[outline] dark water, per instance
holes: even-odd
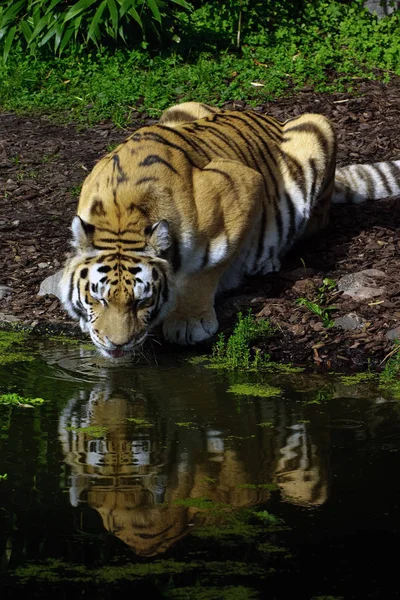
[[[0,367],[0,392],[14,391],[25,397],[43,397],[47,402],[38,408],[0,406],[0,475],[7,472],[8,479],[0,481],[0,547],[1,599],[23,594],[24,598],[111,598],[118,594],[148,594],[155,598],[240,599],[400,598],[398,574],[400,479],[400,403],[365,385],[345,386],[337,376],[229,374],[186,363],[184,355],[110,368],[90,351],[68,345],[36,348],[37,361]],[[228,393],[230,385],[256,382],[280,387],[282,393],[268,398]]]

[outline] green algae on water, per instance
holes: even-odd
[[[30,354],[27,354],[24,345],[28,336],[27,332],[16,330],[6,330],[0,329],[0,365],[1,365],[19,362],[29,362],[34,360],[34,356]]]
[[[5,394],[0,394],[0,405],[8,405],[26,407],[33,407],[42,405],[46,401],[42,398],[29,398],[23,397],[18,394],[14,393],[7,393]]]
[[[142,418],[128,417],[124,419],[129,422],[133,422],[134,424],[144,428],[149,428],[154,427],[154,424],[150,422],[145,419]]]
[[[75,427],[71,426],[69,427],[65,427],[66,431],[71,431],[77,433],[84,433],[94,438],[101,438],[105,436],[108,430],[106,427],[92,425],[85,427]]]
[[[273,397],[282,395],[282,390],[278,388],[264,384],[234,384],[228,388],[227,392],[239,395],[244,395],[262,397]]]

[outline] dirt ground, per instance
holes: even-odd
[[[280,273],[247,281],[235,294],[219,300],[217,306],[222,330],[230,331],[238,310],[252,309],[255,314],[269,318],[278,325],[277,334],[265,347],[274,360],[343,371],[377,366],[393,347],[391,330],[400,325],[400,281],[398,276],[400,264],[400,197],[351,207],[336,206],[332,210],[330,226],[316,238],[297,245],[286,259]],[[69,250],[69,226],[76,209],[79,186],[96,161],[112,146],[121,141],[136,128],[155,121],[133,112],[129,129],[122,130],[105,121],[89,130],[55,124],[44,118],[22,116],[2,112],[0,116],[0,283],[12,289],[0,302],[0,321],[13,317],[40,330],[44,325],[69,330],[72,322],[63,311],[56,296],[37,296],[40,283],[44,278],[60,269]],[[395,78],[388,84],[360,80],[356,92],[327,95],[304,89],[291,97],[270,102],[255,108],[282,120],[307,112],[318,112],[327,116],[335,125],[339,140],[338,165],[400,159],[400,78]],[[335,290],[326,300],[337,308],[329,314],[334,319],[353,312],[363,321],[360,328],[348,331],[336,326],[325,328],[320,318],[295,301],[301,297],[316,301],[324,277],[339,281],[342,277],[367,269],[376,269],[384,273],[382,294],[361,302]],[[246,107],[243,102],[236,102],[225,107],[241,109]]]

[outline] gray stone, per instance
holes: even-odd
[[[1,300],[12,294],[12,288],[8,286],[4,285],[0,285],[0,300]]]
[[[13,315],[8,314],[1,312],[0,313],[0,322],[16,322],[20,320],[19,318]]]
[[[334,320],[334,326],[339,327],[347,331],[357,330],[358,329],[362,329],[366,321],[355,313],[348,313],[348,314],[338,318]]]
[[[338,281],[337,286],[339,290],[357,300],[365,300],[380,296],[385,293],[385,287],[381,287],[381,280],[386,278],[386,274],[382,271],[374,269],[368,269],[363,271],[346,275]]]
[[[386,338],[392,341],[395,340],[399,340],[400,338],[400,325],[399,325],[394,328],[386,332]]]
[[[60,299],[61,293],[59,287],[59,285],[62,275],[63,270],[59,270],[54,274],[48,277],[42,281],[38,294],[39,296],[43,296],[47,294],[52,294]]]

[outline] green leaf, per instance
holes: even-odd
[[[62,55],[61,54],[67,45],[71,38],[73,34],[75,29],[75,25],[73,23],[68,26],[68,27],[64,33],[64,34],[61,41],[59,49],[59,55]]]
[[[51,20],[51,15],[45,15],[39,20],[34,29],[31,36],[30,43],[41,33],[46,26]]]
[[[0,16],[0,27],[3,27],[10,22],[14,20],[19,11],[25,4],[25,0],[19,0],[19,1],[15,3],[11,3],[11,4],[8,9],[1,15]]]
[[[170,0],[173,2],[176,4],[177,4],[190,11],[194,10],[193,9],[193,6],[184,0]]]
[[[3,53],[3,59],[4,63],[6,63],[8,56],[14,37],[17,30],[17,26],[13,26],[9,31],[5,39]]]
[[[59,24],[54,24],[48,31],[41,39],[38,44],[39,48],[40,47],[46,44],[56,33],[57,25]]]
[[[114,0],[107,0],[108,7],[110,14],[114,32],[114,37],[116,37],[118,29],[118,10]]]
[[[19,27],[27,43],[29,44],[32,34],[32,30],[28,23],[27,22],[23,20],[24,21],[20,21]]]
[[[81,12],[85,10],[91,6],[93,4],[99,0],[80,0],[70,8],[65,16],[64,21],[65,22],[66,22],[78,15]]]
[[[159,11],[159,9],[157,5],[156,0],[147,0],[147,3],[153,15],[155,20],[159,22],[161,25],[161,15]]]
[[[52,0],[51,2],[45,11],[45,14],[48,14],[52,12],[54,7],[56,6],[61,2],[64,0]]]
[[[128,12],[139,25],[143,31],[143,23],[140,17],[135,8],[132,7]]]
[[[87,34],[87,38],[97,43],[98,38],[99,34],[99,30],[98,25],[103,13],[105,8],[107,4],[107,0],[103,0],[97,9],[95,14],[92,20]]]
[[[54,52],[56,53],[61,41],[62,37],[63,30],[60,24],[58,22],[56,32],[54,44]]]

